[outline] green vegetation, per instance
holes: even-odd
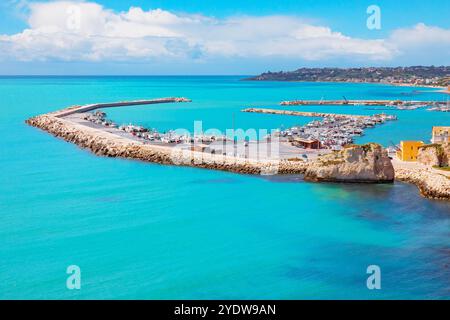
[[[438,147],[441,145],[436,143],[435,143],[433,144],[426,144],[419,147],[419,149],[425,149],[433,147]]]
[[[450,171],[450,166],[441,167],[439,166],[434,166],[432,167],[439,170]]]
[[[245,80],[270,81],[309,81],[313,82],[320,81],[326,82],[330,81],[339,82],[364,82],[387,83],[442,86],[444,87],[450,84],[450,66],[413,66],[409,67],[379,67],[357,68],[301,68],[297,70],[288,72],[278,71],[280,72],[268,72]]]

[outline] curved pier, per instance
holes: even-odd
[[[210,153],[192,150],[180,149],[175,146],[148,144],[121,135],[119,129],[111,128],[92,127],[79,122],[74,114],[86,112],[101,108],[176,102],[190,102],[191,100],[184,98],[165,98],[149,100],[125,101],[114,103],[103,103],[74,106],[58,111],[34,117],[26,120],[27,124],[39,128],[65,140],[74,143],[83,148],[88,149],[97,155],[135,159],[155,163],[196,167],[250,174],[272,174],[276,173],[291,174],[301,174],[305,172],[307,164],[299,161],[264,159],[251,159],[219,154]]]

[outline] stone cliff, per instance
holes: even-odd
[[[320,157],[317,161],[311,164],[307,169],[305,175],[305,180],[314,181],[345,182],[385,183],[394,181],[394,169],[390,160],[385,150],[378,144],[371,143],[364,145],[354,145],[347,147],[340,151]]]
[[[418,156],[417,157],[417,161],[425,165],[434,166],[438,166],[442,167],[449,166],[450,160],[450,143],[445,143],[441,144],[435,144],[425,145],[419,148]]]

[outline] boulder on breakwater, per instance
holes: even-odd
[[[346,147],[342,150],[321,157],[307,168],[305,175],[305,180],[319,182],[323,181],[330,182],[350,182],[373,183],[389,183],[394,181],[394,169],[390,159],[384,149],[378,144],[370,143],[363,145],[353,145]]]

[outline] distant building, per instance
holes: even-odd
[[[321,145],[320,141],[316,139],[311,139],[295,138],[294,141],[295,144],[302,147],[306,149],[320,149]]]
[[[401,141],[400,144],[400,148],[397,152],[397,156],[400,160],[405,161],[417,161],[418,150],[420,146],[424,145],[425,144],[421,141]]]
[[[437,143],[450,142],[450,126],[433,126],[432,131],[432,137],[431,142],[433,143]]]

